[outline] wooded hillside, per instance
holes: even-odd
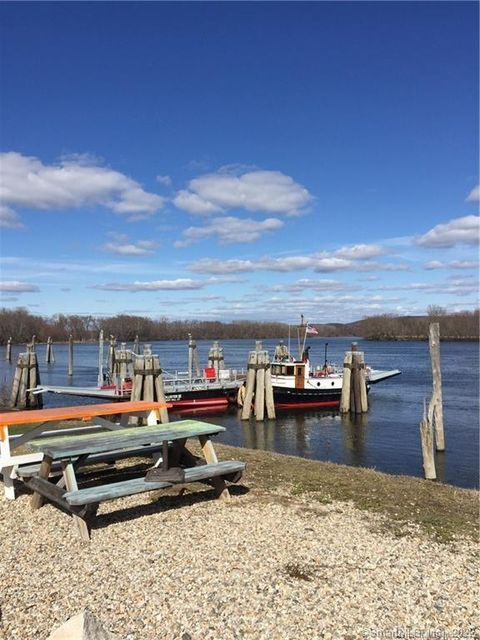
[[[49,336],[56,342],[66,341],[71,334],[76,341],[98,340],[99,331],[103,329],[105,336],[113,335],[120,341],[132,342],[137,334],[142,341],[167,340],[185,340],[190,332],[196,339],[218,340],[240,338],[258,339],[267,338],[286,338],[288,334],[288,325],[284,323],[260,322],[244,320],[227,323],[215,321],[170,320],[164,317],[158,320],[130,315],[121,315],[105,318],[90,316],[57,314],[50,317],[37,316],[22,308],[0,310],[0,344],[5,344],[11,336],[14,343],[27,343],[35,334],[38,341],[45,342]],[[354,323],[343,324],[339,323],[323,324],[311,322],[317,329],[319,337],[358,336],[374,340],[394,340],[427,339],[429,322],[439,321],[442,339],[479,339],[479,311],[449,314],[444,310],[436,307],[429,310],[429,315],[397,317],[388,315],[371,316]]]

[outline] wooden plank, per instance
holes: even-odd
[[[164,440],[173,440],[204,435],[212,435],[225,431],[225,427],[187,420],[171,424],[129,428],[118,431],[60,438],[54,438],[31,442],[30,445],[33,449],[41,451],[54,459],[73,457],[87,453],[93,454],[151,444],[160,443]]]
[[[69,504],[77,506],[114,499],[125,496],[132,495],[153,490],[168,488],[175,485],[168,482],[146,482],[144,478],[137,478],[119,482],[66,492],[63,497]],[[189,483],[213,479],[220,479],[224,476],[232,475],[244,471],[246,464],[239,461],[223,461],[218,463],[199,466],[185,469],[185,480]]]
[[[199,440],[204,457],[208,464],[218,464],[218,460],[212,443],[208,436],[199,436]],[[212,483],[215,489],[217,497],[218,498],[228,502],[231,498],[230,494],[223,478],[216,477],[212,479]]]
[[[78,491],[78,487],[74,469],[71,462],[64,463],[63,474],[65,481],[67,492],[71,492]],[[86,520],[79,515],[73,514],[74,523],[83,541],[90,541],[90,534]]]
[[[49,456],[44,456],[43,460],[42,460],[38,477],[40,479],[47,480],[51,470],[52,460]],[[33,511],[41,507],[43,503],[43,497],[41,493],[35,492],[31,499],[31,507]]]
[[[74,419],[78,419],[86,421],[91,420],[98,416],[143,412],[163,408],[162,403],[156,402],[137,401],[135,402],[127,401],[87,405],[63,407],[26,411],[17,411],[0,413],[0,427],[25,424],[32,424],[44,422]]]

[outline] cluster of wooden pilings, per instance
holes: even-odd
[[[241,401],[243,405],[241,415],[241,420],[248,420],[253,412],[254,416],[257,421],[263,421],[265,414],[265,408],[269,419],[275,419],[275,412],[270,363],[268,351],[263,350],[261,342],[257,340],[255,351],[250,351],[248,360],[247,371],[247,376],[244,396]]]
[[[43,408],[43,403],[42,394],[36,394],[29,390],[37,386],[40,382],[39,370],[38,366],[37,355],[34,349],[35,343],[33,342],[27,346],[28,352],[19,354],[18,356],[11,394],[11,406],[20,409],[24,409]]]
[[[214,368],[218,379],[219,371],[225,369],[224,356],[223,348],[220,346],[218,341],[214,341],[212,346],[209,350],[208,357],[208,368]]]
[[[420,423],[420,433],[422,450],[424,473],[426,479],[434,480],[437,476],[436,471],[434,450],[441,452],[445,450],[445,446],[443,414],[442,383],[440,361],[440,328],[439,323],[431,323],[429,329],[429,346],[431,359],[433,384],[432,395],[428,404],[424,400],[424,408],[423,417]]]
[[[356,342],[352,342],[351,351],[346,351],[344,357],[342,391],[340,406],[340,413],[349,413],[360,414],[368,412],[368,400],[366,382],[364,354],[363,352],[358,351],[358,346]]]
[[[141,400],[156,401],[165,403],[165,397],[161,366],[159,356],[152,354],[151,345],[144,345],[143,355],[136,355],[133,372],[133,383],[131,395],[131,401],[137,401]],[[162,408],[159,413],[161,422],[165,423],[169,422],[168,412],[166,408]]]

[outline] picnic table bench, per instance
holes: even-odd
[[[114,402],[22,411],[15,411],[0,413],[0,470],[3,476],[4,488],[4,493],[7,499],[15,499],[14,479],[19,476],[18,471],[21,465],[31,465],[27,468],[34,473],[38,471],[39,465],[43,457],[43,453],[35,453],[13,454],[13,450],[32,441],[33,439],[52,435],[52,431],[60,433],[57,429],[59,423],[64,421],[79,420],[86,422],[94,421],[95,425],[88,427],[71,428],[65,431],[71,434],[87,429],[92,431],[105,430],[117,430],[126,427],[131,416],[146,416],[148,424],[156,424],[160,416],[160,411],[171,405],[163,403],[147,401],[131,401],[119,403]],[[10,427],[24,427],[28,428],[21,434],[17,436],[9,434]],[[120,422],[116,423],[104,417],[113,415],[121,415]],[[98,456],[97,463],[107,458]]]
[[[238,461],[218,461],[210,437],[226,430],[222,427],[194,420],[183,420],[172,423],[122,429],[110,432],[33,441],[30,446],[41,453],[43,457],[38,474],[25,476],[25,482],[34,492],[31,501],[33,509],[39,508],[45,499],[50,500],[72,515],[77,529],[84,541],[90,539],[89,522],[95,514],[100,502],[153,490],[170,488],[175,485],[175,481],[148,481],[144,475],[136,478],[105,483],[98,480],[99,484],[83,488],[78,486],[77,472],[94,455],[116,452],[131,451],[150,446],[163,447],[162,463],[167,455],[171,464],[181,465],[184,470],[184,478],[181,484],[176,485],[181,493],[186,483],[205,482],[213,486],[217,497],[226,500],[231,499],[225,481],[238,482],[246,465]],[[205,460],[200,460],[186,448],[187,438],[198,437]],[[53,462],[60,462],[62,469],[62,478],[57,483],[48,480]]]

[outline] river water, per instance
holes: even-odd
[[[257,423],[253,420],[241,421],[239,411],[234,408],[227,411],[204,414],[199,418],[226,427],[227,431],[219,436],[219,441],[234,445],[274,451],[309,458],[377,469],[389,473],[423,476],[419,431],[419,422],[422,416],[424,399],[430,399],[432,383],[428,342],[370,342],[358,338],[358,348],[365,352],[366,363],[374,369],[401,369],[401,375],[373,386],[369,395],[369,413],[365,416],[354,418],[340,416],[338,412],[320,410],[277,412],[276,420]],[[440,481],[465,487],[479,487],[479,347],[475,342],[441,342],[441,354],[446,452],[436,454],[437,475]],[[92,344],[76,344],[74,352],[74,376],[67,376],[67,345],[54,345],[56,363],[51,365],[45,364],[45,345],[37,345],[41,383],[59,385],[92,386],[96,384],[98,372],[98,347]],[[163,369],[170,371],[187,369],[187,343],[174,341],[152,343],[153,352],[159,355]],[[248,352],[255,347],[255,340],[226,340],[221,342],[227,367],[241,369],[246,367]],[[343,354],[351,345],[352,338],[328,338],[328,359],[339,364],[343,363]],[[6,391],[10,389],[17,354],[25,348],[14,347],[11,365],[2,358],[0,362],[0,382]],[[93,400],[48,394],[44,396],[45,407],[76,404]],[[325,341],[319,337],[309,340],[311,364],[323,364]],[[197,341],[200,363],[205,366],[211,341]],[[263,347],[272,354],[277,340],[263,340]]]

